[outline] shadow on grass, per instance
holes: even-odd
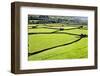
[[[79,34],[75,34],[66,32],[59,32],[57,29],[56,31],[50,32],[42,32],[32,33],[28,33],[28,35],[39,34],[65,34],[72,35],[81,36]]]
[[[79,29],[81,28],[77,27],[65,29],[62,27],[56,28],[46,27],[42,27],[36,28],[38,27],[34,28],[28,28],[31,29],[36,29],[43,28],[48,29],[52,29],[62,31],[59,29],[68,30]]]

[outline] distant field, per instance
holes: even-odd
[[[77,28],[80,26],[78,25],[75,26],[73,25],[56,24],[35,24],[33,25],[29,25],[28,32],[28,54],[29,52],[28,60],[49,60],[66,59],[74,59],[87,58],[88,56],[88,37],[80,38],[80,35],[83,34],[88,35],[87,25],[86,27],[84,24],[83,28]],[[35,26],[37,27],[32,28],[30,27]]]

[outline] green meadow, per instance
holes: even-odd
[[[82,35],[88,35],[87,25],[86,27],[85,24],[82,28],[78,28],[82,25],[64,25],[64,23],[62,27],[62,24],[30,24],[32,25],[28,25],[28,59],[29,61],[40,60],[50,60],[67,59],[76,59],[87,58],[88,56],[88,37],[82,37]]]

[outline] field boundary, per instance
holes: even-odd
[[[85,34],[75,34],[66,32],[62,32],[60,31],[67,30],[71,30],[78,29],[82,29],[79,27],[71,28],[67,29],[61,28],[55,28],[45,27],[41,27],[44,28],[51,29],[55,29],[55,31],[51,32],[40,32],[32,33],[28,33],[28,35],[39,34],[63,34],[74,35],[80,37],[78,39],[71,42],[59,45],[47,48],[40,50],[36,52],[30,53],[28,53],[28,56],[34,55],[48,50],[60,47],[68,45],[79,41],[83,38],[85,38],[89,36]],[[34,29],[34,28],[33,27],[33,29]]]

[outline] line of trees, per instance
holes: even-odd
[[[28,15],[28,23],[31,24],[44,24],[57,23],[70,24],[80,24],[87,25],[88,21],[87,23],[87,20],[84,19],[83,21],[82,19],[78,17],[76,17],[78,18],[74,17],[70,16],[72,17],[62,16],[48,16],[44,15],[46,16],[41,15],[37,16],[38,15]]]

